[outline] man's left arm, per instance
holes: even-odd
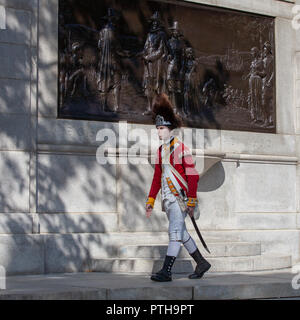
[[[187,205],[190,207],[195,207],[197,202],[198,202],[197,197],[197,189],[199,177],[199,175],[195,167],[195,164],[193,159],[192,154],[189,149],[185,146],[184,149],[182,160],[182,164],[184,168],[186,177],[187,177],[188,191],[187,195],[188,199]]]

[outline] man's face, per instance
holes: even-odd
[[[187,48],[186,52],[187,58],[190,59],[193,57],[193,53],[192,50],[188,50]]]
[[[158,27],[158,22],[154,20],[152,23],[152,27],[151,25],[152,30],[156,30]]]
[[[264,54],[264,57],[267,57],[270,53],[271,55],[271,51],[269,47],[265,46],[264,46],[263,50]]]
[[[178,30],[174,29],[172,30],[172,34],[174,38],[178,38],[179,34]]]
[[[157,131],[159,138],[159,140],[166,140],[170,138],[171,134],[171,130],[166,126],[159,126],[157,127]]]
[[[251,54],[253,58],[256,58],[258,54],[258,51],[255,49],[251,49]]]

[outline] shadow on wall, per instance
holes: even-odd
[[[0,185],[0,264],[6,268],[8,275],[15,274],[84,271],[84,263],[90,259],[92,254],[114,255],[118,248],[103,235],[111,228],[109,222],[117,228],[117,220],[115,204],[116,188],[111,186],[110,182],[116,179],[116,166],[107,166],[100,168],[95,156],[51,153],[35,153],[37,136],[42,132],[43,136],[53,137],[55,130],[51,121],[40,121],[38,130],[36,129],[36,103],[41,116],[47,116],[47,110],[56,109],[57,104],[56,100],[57,88],[49,84],[57,82],[57,61],[47,58],[47,51],[55,51],[57,46],[52,37],[48,38],[46,47],[39,49],[39,60],[36,46],[28,40],[21,44],[25,32],[31,32],[27,22],[17,16],[15,29],[0,30],[11,34],[11,44],[7,45],[7,66],[1,67],[0,110],[1,114],[0,127],[0,167],[2,175]],[[51,6],[45,5],[45,10],[49,10],[48,14],[44,13],[39,25],[40,38],[46,37],[53,23],[53,14],[49,14]],[[26,6],[25,10],[8,9],[7,14],[12,14],[23,12],[30,16],[31,23],[36,23],[36,12]],[[36,206],[40,219],[39,231],[32,221],[37,217],[30,212]],[[44,73],[36,71],[37,58],[39,67]],[[96,214],[104,209],[109,213]],[[82,211],[83,205],[88,210]],[[43,94],[38,90],[43,88]],[[81,146],[85,143],[76,143]],[[85,199],[84,205],[81,200]]]
[[[208,192],[213,191],[221,187],[223,184],[225,180],[225,173],[224,168],[221,162],[219,162],[214,165],[200,178],[197,191],[200,192]]]

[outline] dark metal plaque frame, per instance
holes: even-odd
[[[59,0],[59,6],[58,57],[59,65],[58,88],[58,118],[109,121],[125,120],[131,123],[152,124],[151,107],[155,95],[161,92],[167,93],[171,100],[176,111],[182,118],[184,125],[189,127],[276,133],[275,66],[274,18],[260,15],[180,1],[147,0]]]

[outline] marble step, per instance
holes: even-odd
[[[291,256],[267,255],[254,256],[236,257],[211,257],[206,259],[211,263],[212,266],[209,271],[210,273],[217,272],[245,272],[269,270],[277,270],[291,267]],[[85,267],[86,271],[95,272],[104,272],[129,273],[133,272],[144,273],[151,273],[156,272],[161,269],[164,259],[138,258],[127,258],[121,259],[117,258],[115,259],[112,258],[108,259],[91,259]],[[172,270],[173,273],[188,273],[194,271],[195,263],[192,259],[182,258],[177,258]]]
[[[253,256],[261,254],[261,244],[253,242],[254,243],[244,242],[228,242],[226,243],[220,242],[218,243],[207,243],[207,245],[211,253],[212,254],[207,253],[205,249],[200,245],[199,249],[203,256],[208,257],[225,257],[248,256]],[[149,245],[131,245],[123,246],[119,248],[118,257],[121,258],[164,258],[167,251],[168,245],[154,244]],[[190,258],[190,256],[185,248],[182,245],[178,258]]]

